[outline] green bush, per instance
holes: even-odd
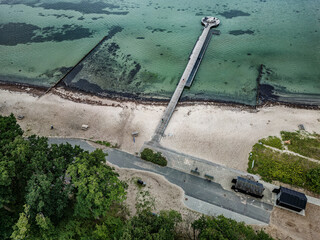
[[[107,147],[115,148],[119,148],[118,144],[117,143],[115,144],[114,145],[109,142],[105,141],[103,141],[97,140],[99,141],[95,141],[95,143],[106,146]]]
[[[312,191],[318,193],[320,193],[320,166],[316,168],[314,168],[308,171],[306,176],[307,180],[308,188]]]
[[[217,217],[203,216],[193,222],[192,225],[193,229],[197,232],[197,239],[202,240],[208,240],[206,239],[215,240],[228,240],[232,239],[253,240],[272,240],[272,238],[262,230],[256,233],[252,227],[246,225],[242,222],[239,223],[234,220],[227,218],[222,215]]]
[[[258,141],[266,145],[279,149],[283,150],[284,149],[281,139],[277,137],[273,136],[269,136],[268,138],[265,138]]]
[[[156,152],[156,153],[152,150],[148,148],[145,148],[141,153],[141,158],[147,161],[148,161],[152,162],[161,166],[165,166],[167,165],[167,161],[162,155],[160,152]]]

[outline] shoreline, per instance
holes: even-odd
[[[63,88],[56,88],[44,95],[45,89],[22,86],[0,86],[0,114],[5,115],[12,113],[16,115],[25,115],[24,119],[19,121],[26,135],[31,135],[82,138],[93,140],[107,141],[119,145],[122,150],[134,154],[140,151],[145,142],[150,141],[166,107],[166,103],[161,103],[133,101],[119,101],[74,91],[68,91]],[[270,136],[278,136],[281,131],[293,131],[298,130],[298,125],[303,124],[308,132],[319,132],[320,126],[319,109],[303,109],[271,104],[258,109],[235,105],[228,105],[206,102],[183,102],[178,105],[167,128],[161,141],[162,146],[213,162],[246,171],[248,162],[248,155],[254,145],[259,139]],[[83,124],[90,125],[86,132],[80,129]],[[139,136],[133,140],[131,132],[139,132]],[[49,129],[52,124],[54,129]]]
[[[13,82],[8,82],[0,80],[0,89],[12,91],[17,92],[24,92],[41,97],[50,92],[51,92],[61,97],[75,102],[79,102],[96,105],[104,105],[99,101],[82,101],[78,98],[68,96],[68,98],[57,89],[63,89],[64,92],[69,93],[80,94],[84,95],[88,97],[96,97],[104,99],[121,103],[126,102],[139,104],[146,105],[152,105],[165,106],[169,103],[170,99],[163,99],[148,97],[137,97],[132,94],[120,93],[106,93],[106,95],[102,95],[98,93],[93,93],[70,87],[68,87],[64,84],[60,83],[54,87],[50,87],[38,86],[30,84]],[[266,101],[260,104],[255,106],[232,102],[228,102],[220,100],[200,99],[191,99],[186,97],[179,100],[178,105],[179,106],[207,105],[218,106],[230,107],[234,107],[238,108],[242,110],[254,111],[258,111],[262,108],[276,106],[283,106],[291,108],[297,109],[320,110],[320,105],[299,104],[295,103],[290,103],[279,101]]]

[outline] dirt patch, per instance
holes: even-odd
[[[312,240],[319,239],[320,233],[320,207],[309,203],[308,202],[305,213],[305,217],[300,215],[281,208],[275,207],[271,215],[270,225],[263,229],[275,239],[292,240]]]
[[[175,210],[181,213],[182,217],[186,220],[195,219],[201,215],[189,209],[185,206],[183,202],[184,194],[183,190],[177,186],[167,181],[164,177],[157,174],[152,173],[143,171],[119,168],[114,165],[113,166],[120,175],[120,179],[124,181],[128,184],[127,195],[126,203],[132,216],[136,214],[136,204],[139,198],[141,199],[143,193],[148,192],[147,196],[144,197],[148,201],[154,201],[154,212],[158,213],[162,210]],[[146,187],[141,187],[136,183],[137,179],[140,179],[146,183]]]

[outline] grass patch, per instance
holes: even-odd
[[[145,148],[141,153],[141,158],[147,161],[148,161],[152,162],[161,166],[165,166],[167,165],[167,161],[166,158],[164,158],[160,152],[152,152],[154,151],[148,148]]]
[[[248,171],[249,173],[258,174],[262,177],[263,180],[270,182],[273,180],[277,180],[281,182],[304,188],[316,193],[320,194],[320,164],[315,163],[303,158],[290,154],[282,153],[274,151],[266,147],[261,144],[254,144],[252,151],[252,155],[249,156]],[[251,167],[254,159],[254,166],[252,169]]]
[[[281,139],[277,137],[273,136],[269,136],[268,138],[265,138],[258,141],[262,143],[265,145],[266,145],[282,150],[284,149]]]
[[[296,131],[298,132],[289,132],[281,131],[281,136],[284,141],[290,140],[290,144],[287,145],[289,150],[300,154],[304,156],[320,160],[320,135],[315,133],[313,134],[309,134],[311,133]]]
[[[119,148],[118,144],[117,143],[115,144],[111,144],[110,142],[104,141],[95,141],[95,143],[106,146],[107,147],[115,148]]]

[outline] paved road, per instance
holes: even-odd
[[[167,167],[163,167],[141,160],[140,158],[125,152],[115,149],[109,149],[105,151],[108,153],[107,161],[122,168],[131,168],[153,172],[164,176],[170,182],[180,187],[185,191],[185,195],[192,197],[192,199],[197,199],[204,203],[213,205],[222,209],[221,210],[225,209],[248,217],[252,220],[257,220],[257,223],[269,223],[270,215],[273,206],[269,204],[261,202],[249,197],[244,199],[240,197],[233,192],[223,189],[220,184],[206,181],[202,178],[174,169]],[[73,145],[79,145],[84,149],[88,151],[93,151],[95,148],[91,146],[83,140],[71,139],[49,139],[49,143],[55,143],[57,144],[67,142]],[[187,205],[192,208],[192,204]],[[194,210],[198,210],[195,205]]]

